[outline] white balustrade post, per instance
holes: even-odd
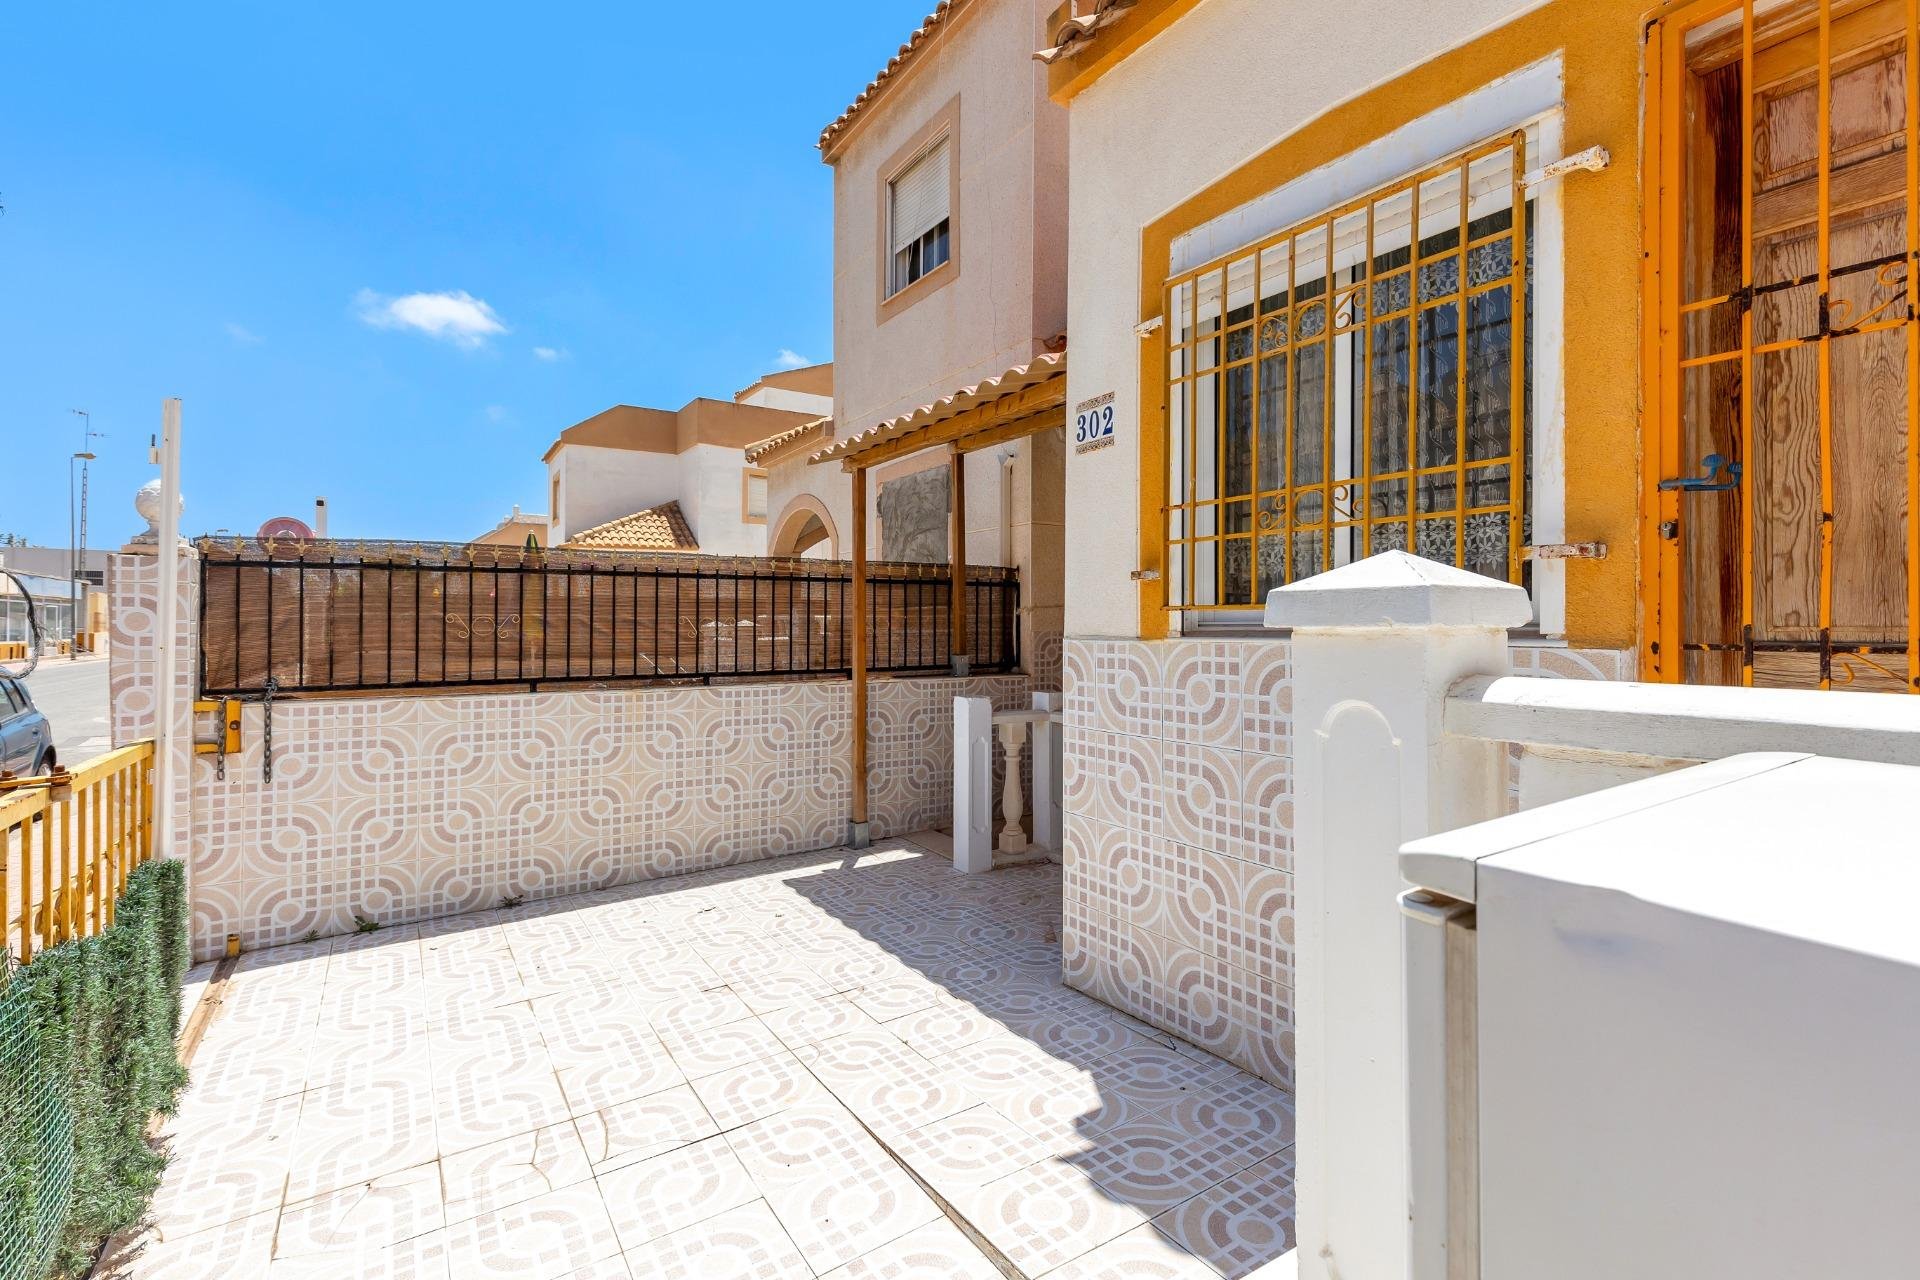
[[[993,711],[990,699],[983,697],[956,697],[954,703],[954,768],[953,837],[955,870],[968,873],[990,871],[993,863],[992,794],[993,760]]]
[[[1041,692],[1032,695],[1034,711],[1044,714],[1033,723],[1033,783],[1034,843],[1056,855],[1062,851],[1063,759],[1063,739],[1060,720],[1063,703],[1063,694]]]
[[[1024,808],[1020,764],[1021,751],[1027,735],[1028,719],[1008,717],[1000,719],[998,726],[1004,758],[1004,776],[1002,794],[1004,825],[999,838],[999,848],[1009,853],[1025,853],[1029,842],[1021,825]]]
[[[1410,1216],[1423,1213],[1410,1187],[1408,1098],[1398,851],[1404,841],[1496,816],[1503,808],[1502,748],[1490,742],[1447,737],[1442,726],[1448,689],[1462,677],[1508,671],[1507,630],[1531,619],[1527,595],[1515,586],[1397,552],[1388,552],[1273,591],[1267,600],[1266,625],[1292,629],[1295,794],[1297,1210],[1298,1267],[1301,1280],[1401,1280],[1411,1272]]]

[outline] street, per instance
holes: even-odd
[[[56,655],[45,657],[25,683],[34,700],[51,724],[59,761],[70,769],[110,749],[108,660],[105,655],[84,655],[75,661]]]

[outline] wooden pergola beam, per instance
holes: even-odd
[[[1064,374],[1018,391],[843,456],[842,467],[850,472],[943,444],[951,444],[961,452],[970,452],[1012,439],[1021,438],[1064,422],[1065,382]]]

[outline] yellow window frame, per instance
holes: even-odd
[[[1169,612],[1239,612],[1256,606],[1262,590],[1261,541],[1280,535],[1282,582],[1294,580],[1293,540],[1313,537],[1320,569],[1332,566],[1335,535],[1354,530],[1363,555],[1376,546],[1375,530],[1399,526],[1408,549],[1421,545],[1421,526],[1450,520],[1454,563],[1465,565],[1470,517],[1505,516],[1507,580],[1521,582],[1527,482],[1528,371],[1526,358],[1527,131],[1521,127],[1168,280],[1164,294],[1167,500],[1160,513]],[[1322,375],[1321,448],[1317,480],[1294,477],[1295,413],[1281,413],[1283,483],[1262,487],[1260,364],[1284,352],[1288,404],[1295,402],[1300,353],[1319,348],[1322,370],[1335,370],[1335,343],[1347,336],[1360,343],[1363,390],[1349,417],[1347,474],[1334,475],[1338,462],[1333,377]],[[1468,337],[1472,300],[1505,289],[1509,295],[1509,434],[1505,454],[1468,457]],[[1420,466],[1420,333],[1422,317],[1449,307],[1456,311],[1452,461]],[[1405,319],[1407,335],[1406,455],[1403,466],[1374,467],[1374,335],[1382,325]],[[1223,473],[1206,497],[1199,491],[1200,397],[1212,398],[1212,456],[1221,471],[1230,428],[1226,404],[1230,375],[1250,367],[1248,489],[1229,495]],[[1510,226],[1476,238],[1472,236],[1475,166],[1507,155]],[[1375,236],[1379,210],[1403,200],[1408,212],[1409,262],[1380,269]],[[1420,212],[1436,183],[1457,180],[1457,223],[1423,234]],[[1507,273],[1475,283],[1470,278],[1470,254],[1509,240]],[[1356,218],[1364,223],[1364,249],[1355,278],[1339,281],[1351,268],[1336,265],[1340,236]],[[1476,505],[1467,500],[1469,482],[1506,468],[1507,500]],[[1225,599],[1230,547],[1246,543],[1248,598]],[[1404,512],[1374,515],[1376,484],[1403,482]],[[1377,311],[1378,287],[1404,274],[1408,287],[1406,304]],[[1267,309],[1269,260],[1286,264],[1284,305]],[[1428,293],[1422,285],[1429,269],[1452,262],[1458,273],[1452,289]],[[1421,483],[1451,480],[1453,502],[1420,508]],[[1230,305],[1250,264],[1253,307],[1243,320]],[[1297,269],[1303,242],[1321,253],[1321,275],[1303,277]],[[1204,550],[1214,580],[1211,601],[1198,599],[1195,582]],[[1218,301],[1218,320],[1203,331],[1201,299],[1210,280]],[[1455,231],[1453,246],[1422,256],[1422,239]],[[1252,513],[1246,530],[1228,529],[1230,506]],[[1317,296],[1294,297],[1294,280],[1324,282]],[[1317,331],[1303,332],[1316,309],[1324,317]],[[1302,518],[1303,506],[1317,506],[1317,516]]]

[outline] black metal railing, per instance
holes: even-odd
[[[508,549],[207,540],[201,543],[199,687],[209,697],[280,693],[639,682],[677,682],[844,675],[851,669],[851,564],[827,561],[535,552]],[[951,670],[951,577],[945,566],[878,564],[869,567],[868,667],[877,674]],[[1014,570],[983,566],[968,573],[966,632],[973,671],[1005,671],[1017,668],[1019,587]]]

